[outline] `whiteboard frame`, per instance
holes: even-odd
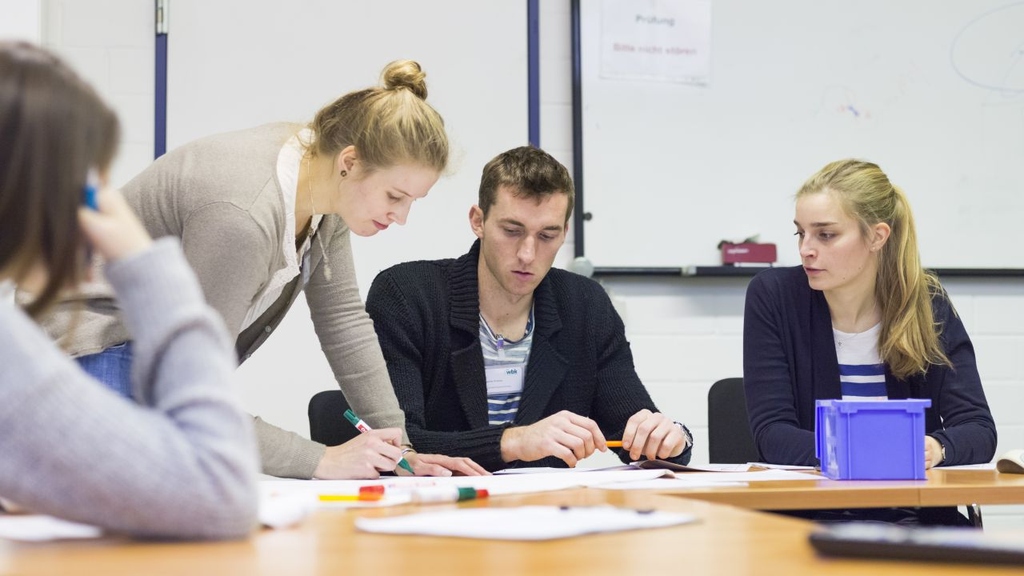
[[[574,215],[575,241],[575,257],[588,259],[585,232],[590,215],[586,209],[584,166],[584,141],[583,137],[584,117],[583,87],[584,83],[582,17],[580,0],[571,0],[570,7],[572,51],[572,86],[574,179],[576,183],[576,211]],[[728,266],[717,266],[702,262],[683,263],[679,266],[637,265],[602,266],[599,259],[594,265],[594,275],[607,277],[618,276],[677,276],[682,277],[711,276],[750,277],[755,271],[747,273],[734,271]],[[975,267],[963,267],[958,263],[948,267],[939,266],[930,268],[941,276],[954,277],[1017,277],[1024,276],[1024,268],[995,266]],[[979,18],[988,17],[997,12],[1015,6],[1004,4],[992,8],[989,13],[984,13]],[[599,5],[591,4],[588,8],[599,11]],[[797,262],[785,262],[781,265],[795,264]],[[929,263],[925,257],[924,263],[927,268]],[[950,53],[951,63],[955,55]],[[587,55],[593,55],[594,51],[590,50]],[[780,244],[780,252],[785,248]]]

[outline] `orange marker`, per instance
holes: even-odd
[[[620,440],[609,440],[611,441],[606,441],[606,446],[610,448],[622,448],[623,446],[622,441]]]

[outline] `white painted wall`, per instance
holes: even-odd
[[[118,112],[122,128],[120,149],[111,171],[111,183],[120,186],[152,162],[154,135],[154,88],[155,63],[154,2],[139,0],[42,0],[43,14],[43,44],[55,50],[82,74]]]
[[[41,0],[0,0],[0,40],[25,40],[37,43],[42,40],[42,13]]]
[[[746,283],[738,279],[658,279],[638,278],[603,282],[624,314],[638,369],[660,409],[690,424],[697,439],[694,462],[706,462],[706,391],[716,379],[741,375],[741,341],[743,300]],[[117,107],[131,140],[124,147],[119,166],[137,171],[146,164],[133,150],[152,138],[152,3],[135,0],[45,0],[44,40],[71,60]],[[1018,280],[956,279],[945,282],[976,346],[980,370],[999,431],[999,452],[1024,445],[1024,367],[1019,360],[1024,349],[1024,282]],[[268,359],[258,370],[248,364],[238,371],[247,408],[277,424],[307,435],[306,405],[311,394],[334,386],[329,370],[318,349],[304,304],[300,301],[258,355]],[[572,165],[569,0],[541,1],[541,145],[567,165]],[[988,529],[1010,526],[1024,527],[1024,507],[984,507]],[[368,242],[356,257],[364,261],[380,257]],[[563,267],[572,257],[572,242],[565,244],[558,262]],[[471,90],[481,78],[466,78],[464,90]],[[472,146],[472,134],[462,134],[463,145]],[[479,171],[480,167],[464,165],[463,170]],[[121,178],[115,171],[115,181],[123,182],[132,172]],[[364,290],[372,279],[360,278]]]

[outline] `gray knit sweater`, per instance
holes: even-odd
[[[248,328],[241,330],[247,310],[276,272],[286,266],[282,249],[286,234],[286,210],[276,168],[281,147],[303,127],[298,125],[277,123],[196,140],[161,157],[124,187],[124,195],[153,237],[175,236],[181,239],[186,257],[196,274],[208,302],[223,318],[243,363],[265,341],[287,313],[299,291],[304,292],[319,341],[339,385],[353,410],[372,426],[405,428],[405,419],[394,394],[379,343],[359,293],[355,275],[348,226],[336,215],[325,215],[318,231],[322,241],[311,244],[308,282],[303,286],[297,278],[285,286],[279,299]],[[68,302],[43,325],[56,338],[68,334],[71,314],[78,312],[77,329],[59,342],[74,356],[94,353],[130,338],[114,300],[98,285],[83,292],[83,302]],[[311,478],[324,453],[325,446],[256,418],[255,423],[263,472],[274,476]],[[329,260],[330,279],[324,271]]]
[[[135,336],[134,391],[142,406],[121,399],[80,370],[25,313],[9,302],[0,303],[0,384],[5,392],[0,407],[0,496],[28,509],[146,537],[183,538],[228,538],[245,536],[255,525],[257,498],[257,462],[250,420],[239,408],[230,385],[234,364],[232,346],[217,315],[208,307],[175,239],[164,239],[142,253],[109,265],[105,271],[121,302],[126,324]]]

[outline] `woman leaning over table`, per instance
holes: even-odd
[[[828,164],[804,183],[796,195],[796,227],[802,266],[767,270],[757,275],[748,287],[744,320],[744,384],[753,436],[764,461],[781,464],[814,465],[814,412],[817,399],[890,399],[923,398],[933,401],[925,416],[925,467],[990,462],[996,448],[996,430],[977,371],[974,348],[949,298],[935,276],[921,267],[913,218],[907,198],[874,163],[846,159]]]
[[[119,128],[115,113],[65,63],[45,50],[28,44],[0,42],[0,284],[14,282],[26,301],[23,308],[0,296],[0,497],[20,507],[139,536],[173,538],[230,538],[244,536],[255,527],[257,461],[250,420],[239,407],[231,385],[235,356],[220,318],[207,304],[176,238],[153,242],[118,192],[100,189],[95,210],[82,207],[84,189],[93,171],[92,185],[102,188],[116,149]],[[124,308],[125,320],[136,336],[135,404],[124,401],[84,372],[49,339],[34,321],[63,291],[73,290],[86,274],[86,244],[109,261],[105,271]]]
[[[223,316],[242,362],[258,349],[285,315],[300,290],[305,293],[318,339],[337,381],[354,410],[375,429],[339,446],[327,447],[255,418],[263,471],[271,475],[302,478],[376,478],[380,472],[394,470],[403,453],[418,475],[478,474],[484,471],[470,460],[413,453],[376,336],[357,289],[349,235],[372,236],[394,223],[404,225],[413,201],[424,198],[448,164],[448,140],[441,117],[426,101],[425,75],[415,61],[397,61],[383,69],[383,85],[352,92],[323,107],[308,126],[279,123],[203,138],[164,155],[124,187],[125,196],[153,236],[178,236],[209,302]],[[71,332],[73,302],[66,303],[64,314],[54,315],[48,327],[53,334],[71,334],[65,344],[85,367],[122,394],[130,390],[129,376],[133,345],[115,304],[101,288],[86,298],[84,315]],[[305,366],[294,365],[294,372],[300,379]]]

